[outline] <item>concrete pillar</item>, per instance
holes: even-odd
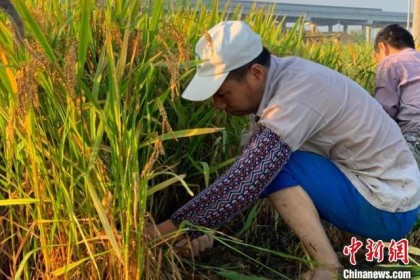
[[[366,41],[369,45],[371,42],[371,36],[372,30],[371,25],[367,25],[365,26],[366,34]]]
[[[343,26],[343,31],[346,32],[348,31],[348,26],[349,25],[345,24]]]
[[[333,32],[333,25],[328,25],[328,31],[329,33]]]
[[[415,43],[417,50],[419,50],[420,42],[420,0],[414,0],[413,18],[412,25],[412,33]]]

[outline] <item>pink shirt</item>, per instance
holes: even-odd
[[[409,47],[397,54],[391,55],[382,60],[378,66],[376,80],[376,94],[375,99],[381,104],[384,109],[398,124],[404,134],[415,134],[420,135],[420,53]]]

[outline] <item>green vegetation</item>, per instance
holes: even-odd
[[[213,7],[190,6],[187,1],[97,1],[90,0],[68,1],[14,0],[14,4],[25,25],[26,45],[14,44],[12,27],[5,14],[0,14],[0,272],[0,278],[25,279],[180,279],[191,263],[179,258],[170,244],[163,247],[145,241],[141,233],[152,212],[154,218],[162,219],[193,194],[205,187],[231,163],[237,151],[240,132],[246,124],[246,119],[228,117],[211,109],[211,102],[196,104],[180,99],[179,93],[194,73],[194,45],[203,32],[221,20],[241,18],[240,8],[225,7],[225,12],[217,13],[217,0]],[[298,22],[292,30],[283,30],[269,10],[255,10],[244,18],[263,38],[265,44],[274,54],[302,56],[333,68],[354,79],[372,93],[374,73],[370,45],[343,45],[330,43],[321,45],[304,43],[302,25]],[[248,238],[259,211],[259,204],[245,219],[243,230],[251,228],[243,237]],[[209,270],[226,277],[241,273],[222,268]],[[235,239],[217,235],[221,243],[231,244],[242,243]],[[293,258],[280,252],[273,253],[284,257]]]

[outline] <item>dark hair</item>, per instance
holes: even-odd
[[[378,32],[375,38],[374,42],[374,46],[375,52],[379,52],[379,46],[378,46],[380,42],[385,43],[396,49],[411,48],[415,49],[415,45],[413,37],[409,31],[403,27],[397,24],[391,24],[386,26]]]
[[[245,65],[231,71],[230,72],[227,78],[228,79],[234,79],[238,81],[242,81],[246,74],[253,64],[259,64],[266,67],[269,67],[271,59],[271,55],[269,50],[265,47],[263,47],[263,49],[261,53],[254,59],[250,62],[246,64]]]

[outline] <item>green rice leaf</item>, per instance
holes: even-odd
[[[78,76],[83,74],[84,65],[86,60],[86,56],[88,48],[88,45],[91,41],[90,17],[92,5],[92,0],[81,0],[80,3],[81,22],[79,32],[79,37],[78,60]]]
[[[99,218],[101,221],[108,238],[110,243],[114,250],[118,259],[122,262],[123,262],[122,257],[122,253],[119,245],[118,244],[115,236],[111,226],[109,222],[104,209],[100,201],[95,188],[93,184],[87,179],[86,180],[87,184],[87,188],[89,192],[91,198],[98,214]]]
[[[179,175],[178,175],[171,173],[166,173],[175,176],[153,187],[149,188],[147,192],[147,196],[149,196],[153,194],[158,191],[162,190],[171,185],[177,182],[180,182],[190,195],[193,196],[194,194],[183,179],[185,178],[185,174]]]
[[[191,129],[176,131],[164,134],[160,136],[154,138],[139,145],[139,148],[145,147],[151,144],[153,144],[160,139],[163,141],[168,140],[176,139],[180,138],[189,137],[207,134],[215,133],[224,130],[224,128],[197,128],[195,129]]]
[[[0,206],[21,205],[30,204],[40,202],[40,200],[38,199],[8,199],[6,200],[0,200]]]

